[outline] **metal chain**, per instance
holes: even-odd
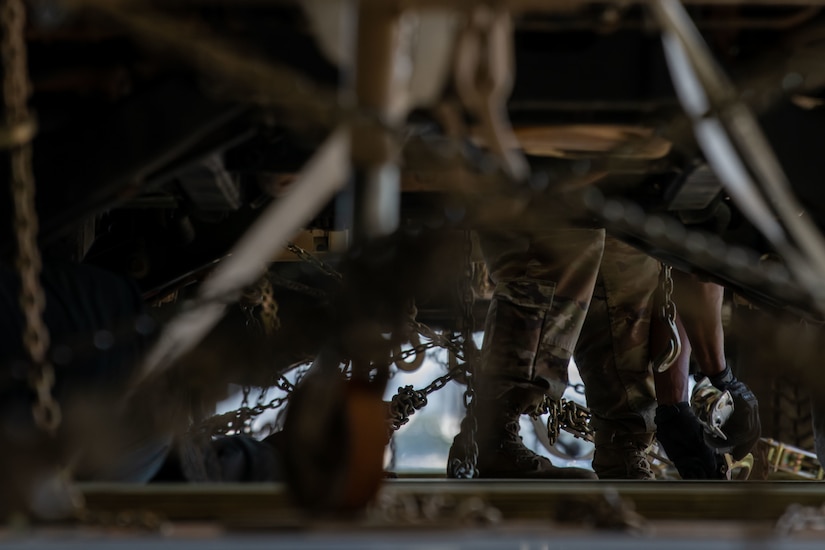
[[[427,396],[443,388],[458,375],[463,374],[464,365],[452,369],[445,374],[435,379],[427,386],[417,391],[410,385],[399,387],[397,393],[393,397],[390,403],[389,422],[391,431],[396,431],[402,426],[406,424],[414,413],[428,404]]]
[[[114,528],[138,531],[159,532],[168,524],[166,519],[154,511],[146,509],[128,509],[115,512],[103,509],[90,510],[83,509],[78,511],[77,518],[85,527],[107,529]]]
[[[45,306],[45,296],[40,282],[41,258],[37,244],[38,222],[34,200],[35,187],[31,155],[31,140],[34,134],[34,123],[28,110],[27,101],[30,94],[25,38],[25,8],[21,0],[1,0],[0,5],[0,24],[2,31],[0,45],[3,67],[2,89],[4,106],[4,127],[0,133],[0,141],[9,153],[11,191],[13,203],[13,223],[17,249],[15,266],[20,278],[20,305],[23,315],[23,346],[29,362],[28,383],[36,395],[32,410],[36,426],[53,435],[61,423],[61,409],[52,392],[55,381],[54,369],[48,360],[49,334],[42,317]]]
[[[318,299],[327,299],[327,293],[323,290],[295,281],[271,272],[267,274],[271,284]]]
[[[260,282],[261,294],[261,308],[260,315],[264,330],[265,335],[269,337],[273,336],[276,331],[280,328],[280,320],[278,316],[278,304],[274,297],[274,294],[271,282],[267,277],[263,277]]]
[[[592,416],[591,410],[573,401],[564,399],[557,401],[545,395],[543,403],[531,416],[537,418],[545,414],[549,415],[547,421],[547,429],[548,439],[551,446],[555,444],[562,430],[567,431],[576,437],[593,443],[595,433],[590,423]]]
[[[672,276],[672,266],[666,264],[662,264],[661,274],[663,293],[664,298],[662,308],[662,316],[670,323],[675,323],[676,311],[675,304],[672,297],[674,288],[674,284]]]
[[[660,308],[658,314],[661,322],[667,327],[669,339],[664,350],[651,360],[651,366],[654,372],[664,372],[674,364],[681,352],[681,341],[676,321],[676,307],[672,297],[674,285],[672,275],[672,266],[662,263],[659,278],[659,286]]]
[[[475,324],[473,307],[475,299],[472,286],[474,275],[472,261],[473,242],[471,231],[465,231],[462,245],[465,273],[457,289],[462,307],[461,330],[461,341],[457,341],[435,331],[411,316],[408,325],[426,341],[391,356],[391,362],[405,361],[411,357],[436,347],[447,349],[455,358],[465,362],[445,375],[435,379],[430,385],[418,391],[411,386],[400,387],[391,401],[389,425],[392,433],[408,422],[411,415],[427,405],[427,396],[444,387],[451,379],[466,378],[467,388],[463,396],[471,428],[465,451],[466,461],[455,472],[462,472],[468,477],[477,477],[476,467],[478,452],[476,437],[477,426],[473,409],[475,392],[472,371],[478,358],[473,339],[473,331]],[[548,420],[548,432],[554,444],[560,430],[564,430],[582,439],[593,442],[593,431],[589,424],[591,415],[589,409],[571,401],[562,400],[562,405],[546,405],[544,413],[556,411]],[[289,243],[286,247],[298,257],[338,280],[342,279],[341,274],[299,246]],[[583,388],[580,384],[573,387],[576,392],[583,393]]]
[[[203,421],[198,427],[196,431],[203,432],[213,435],[225,435],[231,432],[238,433],[245,433],[246,421],[254,418],[269,410],[274,410],[278,409],[288,402],[291,394],[275,398],[265,404],[256,404],[254,407],[244,406],[238,409],[221,414],[213,416]]]
[[[323,273],[339,281],[343,280],[341,273],[340,273],[315,256],[299,246],[291,242],[286,244],[286,248],[300,259],[308,263],[316,268]]]
[[[285,396],[275,398],[267,403],[263,402],[267,392],[266,388],[260,393],[255,406],[249,407],[249,396],[252,388],[246,385],[242,389],[242,402],[239,408],[219,415],[215,415],[203,421],[195,431],[212,435],[224,435],[229,432],[243,433],[247,434],[251,432],[252,421],[265,411],[278,409],[288,402],[296,386],[283,375],[279,375],[278,379],[273,383],[273,387],[285,392]]]
[[[407,359],[419,350],[423,351],[437,346],[448,350],[461,360],[465,360],[464,349],[460,343],[443,335],[438,333],[426,325],[419,322],[411,315],[408,321],[409,326],[422,337],[430,341],[395,355],[392,359]],[[314,266],[324,273],[339,281],[343,279],[342,274],[309,252],[294,243],[288,243],[287,248],[300,259]],[[327,297],[325,292],[293,282],[274,274],[269,274],[274,284],[319,297]],[[473,253],[471,240],[469,246],[469,254]],[[467,287],[473,300],[472,288]],[[468,314],[472,315],[472,303]],[[471,264],[468,273],[472,276]],[[467,319],[467,312],[465,308],[464,318]],[[463,297],[462,301],[467,303]]]
[[[472,234],[469,230],[464,232],[463,249],[463,255],[465,272],[458,289],[462,307],[462,336],[466,375],[466,389],[463,397],[466,410],[466,420],[469,424],[468,435],[464,441],[464,460],[457,464],[451,464],[450,468],[454,477],[468,479],[478,477],[479,473],[477,467],[478,455],[477,432],[478,427],[475,409],[475,392],[474,381],[477,363],[477,351],[474,344],[473,335],[475,321],[473,312],[474,300],[475,299],[472,287],[473,274],[472,269]]]
[[[241,406],[235,411],[241,427],[240,430],[242,433],[247,434],[251,432],[251,424],[252,420],[251,416],[247,414],[250,410],[249,403],[249,396],[251,392],[251,387],[246,385],[242,387],[242,397]]]

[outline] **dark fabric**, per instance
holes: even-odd
[[[41,460],[61,463],[71,457],[76,477],[83,480],[145,482],[153,476],[162,462],[171,444],[171,435],[145,421],[143,413],[125,405],[120,397],[146,345],[151,327],[136,286],[128,278],[87,265],[46,261],[43,267],[41,279],[46,301],[44,320],[50,334],[49,358],[55,369],[56,380],[53,393],[61,405],[63,421],[56,439],[46,438],[34,425],[31,410],[33,396],[27,381],[27,368],[22,343],[23,318],[18,301],[20,284],[16,273],[10,266],[0,263],[0,444],[19,452],[6,457],[11,463],[25,464],[35,452]]]
[[[135,329],[135,322],[142,319],[143,305],[137,288],[129,279],[107,271],[80,264],[46,262],[41,277],[46,299],[44,319],[51,336],[51,356],[56,368],[58,393],[93,385],[114,385],[127,379],[146,344],[146,336]],[[7,265],[0,266],[0,392],[25,384],[25,369],[21,335],[23,322],[18,299],[20,285],[16,273]]]
[[[169,455],[152,482],[272,482],[284,480],[284,470],[279,446],[280,432],[262,441],[259,441],[249,436],[239,435],[220,437],[209,442],[199,444],[197,450],[198,458],[202,463],[195,468],[204,472],[205,478],[193,474],[191,465],[183,465],[180,448]]]
[[[655,420],[657,427],[656,437],[670,460],[674,463],[682,479],[723,479],[724,475],[719,455],[715,454],[705,443],[703,437],[704,430],[687,402],[683,402],[675,405],[660,406],[656,409]]]

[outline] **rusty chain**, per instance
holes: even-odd
[[[0,142],[8,151],[10,163],[10,176],[13,211],[12,215],[16,245],[15,267],[20,279],[20,305],[23,316],[23,346],[29,363],[28,382],[35,396],[32,412],[36,425],[45,432],[54,434],[61,423],[61,407],[52,394],[56,374],[47,356],[50,341],[48,330],[43,320],[45,297],[40,281],[42,262],[37,244],[38,222],[34,200],[35,184],[32,166],[31,140],[35,132],[35,125],[27,105],[31,88],[28,75],[25,36],[25,8],[22,0],[3,0],[0,4],[0,24],[2,31],[0,45],[3,67],[2,89],[4,106],[4,126],[0,132]]]

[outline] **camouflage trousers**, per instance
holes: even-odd
[[[654,295],[658,284],[659,266],[658,262],[642,252],[609,236],[605,242],[604,254],[588,312],[575,349],[575,359],[584,383],[588,405],[593,415],[592,425],[603,439],[611,440],[616,436],[655,432],[654,418],[656,405],[655,389],[652,373],[649,367],[650,355],[649,348],[650,326]]]
[[[594,427],[604,432],[619,433],[652,433],[654,429],[655,393],[651,374],[648,369],[648,341],[653,298],[658,276],[658,263],[643,253],[610,237],[599,229],[559,229],[536,235],[516,233],[480,234],[480,242],[495,288],[487,318],[482,356],[480,383],[486,380],[522,380],[545,379],[550,385],[548,395],[559,399],[568,382],[567,369],[570,358],[574,355],[585,385],[588,404],[594,415]]]

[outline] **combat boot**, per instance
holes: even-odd
[[[618,434],[607,431],[597,431],[595,438],[595,450],[592,465],[595,472],[599,479],[650,480],[655,478],[647,457],[646,451],[653,441],[653,433],[625,434]]]
[[[592,471],[577,468],[566,468],[554,466],[549,459],[539,455],[527,448],[519,434],[520,426],[519,421],[521,414],[534,411],[543,399],[545,384],[538,382],[515,382],[512,388],[497,396],[479,396],[474,407],[477,426],[475,438],[478,447],[477,470],[480,478],[532,479],[596,479]],[[462,422],[461,430],[454,440],[448,457],[447,476],[452,478],[459,477],[458,466],[465,461],[467,445],[471,434],[472,418],[469,414]]]

